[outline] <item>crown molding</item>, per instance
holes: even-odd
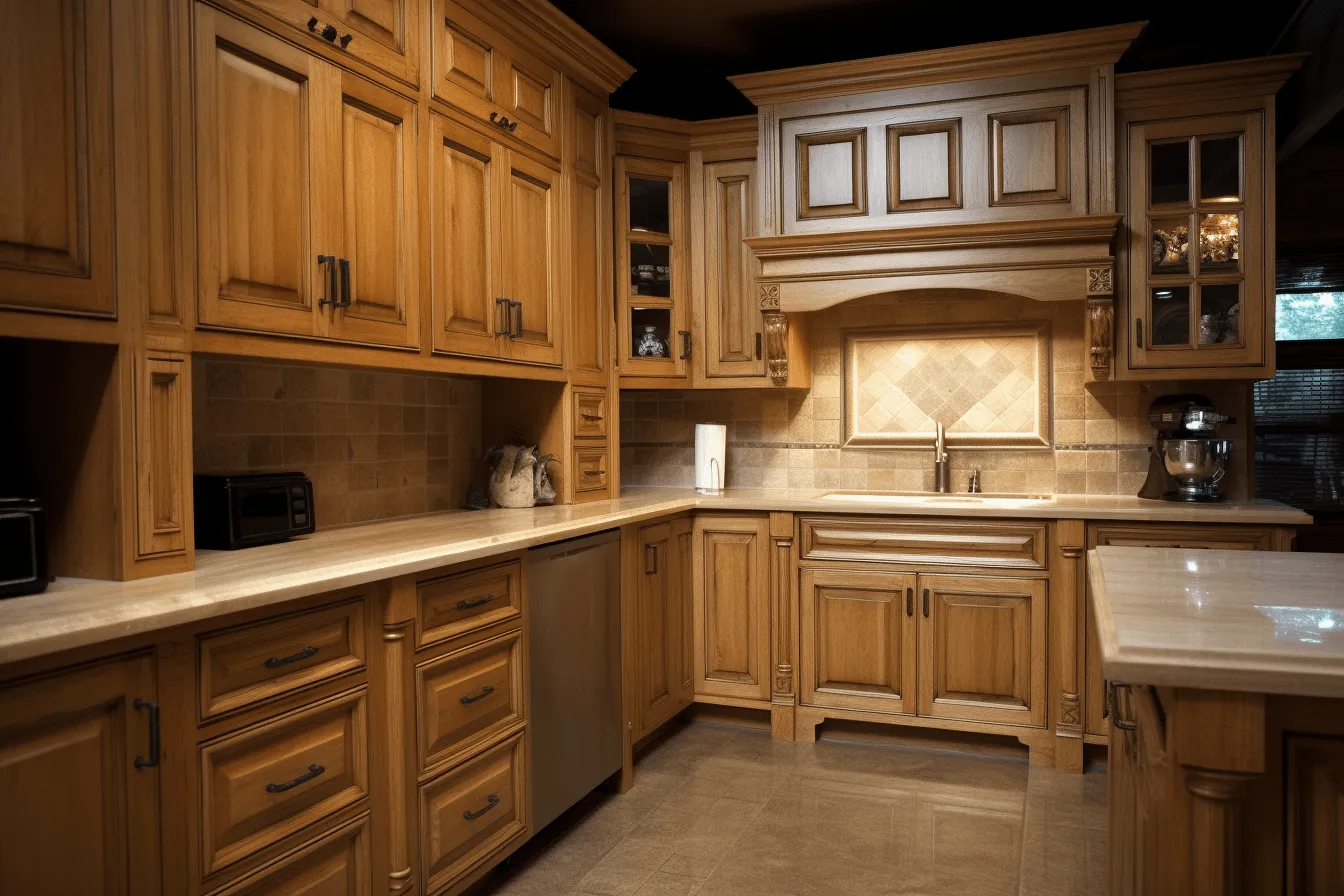
[[[1113,246],[1122,215],[1102,215],[1071,218],[944,225],[851,232],[830,232],[747,238],[746,242],[762,266],[758,280],[764,288],[778,288],[779,310],[786,312],[815,311],[859,297],[898,290],[937,288],[972,289],[1019,295],[1042,301],[1081,300],[1100,290],[1093,270],[1110,271],[1114,263]],[[1105,283],[1113,282],[1108,272]]]
[[[490,0],[486,5],[494,17],[516,23],[528,43],[538,43],[553,55],[567,72],[590,88],[610,95],[636,71],[632,66],[546,0]]]
[[[1220,99],[1261,98],[1274,95],[1293,73],[1297,71],[1309,54],[1299,53],[1149,71],[1118,74],[1115,79],[1115,103],[1117,110],[1190,103]]]
[[[1050,71],[1113,65],[1148,23],[1138,22],[1120,25],[965,46],[733,76],[728,80],[758,106],[951,82],[1033,74]]]
[[[688,153],[697,150],[737,147],[748,149],[754,154],[758,137],[758,118],[754,115],[695,121],[688,121],[616,109],[613,111],[617,147],[652,147],[678,153]]]

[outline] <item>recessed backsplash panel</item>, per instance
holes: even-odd
[[[945,425],[950,446],[979,447],[1046,447],[1050,441],[1050,349],[1048,324],[1008,327],[860,329],[843,332],[844,447],[927,447],[939,423]]]
[[[224,358],[195,359],[193,374],[193,450],[196,473],[302,471],[312,480],[318,528],[463,507],[468,482],[483,477],[481,434],[481,386],[477,380],[419,374],[401,374]]]

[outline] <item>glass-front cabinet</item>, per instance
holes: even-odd
[[[689,294],[684,258],[685,254],[684,163],[622,157],[617,157],[617,276],[620,371],[622,377],[683,378],[689,376],[689,362],[693,348],[688,303]]]
[[[1235,368],[1261,369],[1268,365],[1266,319],[1272,300],[1266,260],[1273,255],[1267,243],[1264,113],[1254,112],[1131,124],[1128,133],[1128,329],[1131,370],[1208,369],[1211,375],[1237,375]]]

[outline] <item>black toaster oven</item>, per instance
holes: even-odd
[[[45,515],[41,501],[29,498],[0,498],[0,598],[37,593],[45,589],[48,582],[48,569]]]
[[[229,475],[195,475],[194,482],[196,547],[206,549],[235,549],[283,541],[293,536],[312,533],[315,529],[312,484],[303,473],[254,473]]]

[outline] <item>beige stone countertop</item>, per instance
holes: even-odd
[[[1101,649],[1103,673],[1108,680],[1129,683],[1291,695],[1344,698],[1344,555],[1102,546],[1089,552],[1089,583]]]
[[[276,604],[319,593],[539,545],[694,508],[747,511],[827,512],[995,518],[1077,518],[1148,521],[1305,525],[1309,516],[1274,502],[1231,502],[1219,505],[1185,505],[1123,497],[1056,496],[1048,502],[1021,508],[984,508],[955,502],[895,506],[852,499],[828,499],[824,489],[731,489],[718,496],[699,496],[691,489],[628,489],[619,499],[558,507],[435,514],[326,530],[287,542],[235,552],[198,551],[195,571],[129,582],[59,579],[42,594],[0,600],[0,664],[20,660]]]

